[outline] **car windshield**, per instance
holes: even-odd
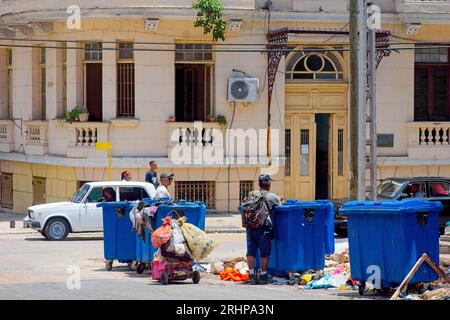
[[[388,180],[381,182],[378,187],[377,190],[378,195],[380,195],[384,197],[393,197],[394,194],[399,190],[403,183],[396,181],[391,180]]]
[[[89,191],[90,187],[88,184],[84,184],[77,192],[75,192],[71,200],[71,202],[78,203],[80,203],[83,199],[87,192]]]

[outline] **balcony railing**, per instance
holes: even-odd
[[[409,141],[409,158],[432,158],[434,159],[447,158],[450,153],[450,122],[411,122],[407,124]]]
[[[48,150],[48,122],[39,120],[28,121],[24,122],[25,134],[25,150],[26,154],[37,155],[43,155],[47,154]]]
[[[203,159],[205,162],[203,151],[208,147],[213,147],[217,157],[223,158],[223,148],[224,144],[223,133],[218,124],[214,122],[168,122],[169,136],[169,148],[168,152],[169,156],[172,160],[181,162],[187,164],[195,162],[197,160]]]
[[[3,152],[10,152],[13,150],[14,146],[14,124],[9,120],[0,120],[0,151]]]
[[[48,122],[46,121],[27,121],[29,122],[25,122],[26,144],[40,146],[49,144],[48,143]]]
[[[437,123],[423,122],[413,122],[409,123],[410,135],[410,145],[421,146],[450,146],[450,122]]]
[[[97,142],[108,142],[109,136],[109,132],[110,122],[75,122],[67,124],[68,130],[68,140],[67,157],[85,157],[94,156],[95,152],[95,146]]]

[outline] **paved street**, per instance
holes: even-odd
[[[9,221],[11,217],[1,213],[2,217],[0,223],[0,299],[170,299],[312,299],[360,299],[356,292],[351,291],[325,290],[304,291],[295,286],[252,286],[221,281],[216,275],[202,273],[201,284],[195,285],[189,280],[172,285],[164,286],[150,280],[148,270],[141,276],[129,270],[127,266],[116,263],[111,272],[107,272],[104,267],[102,233],[71,235],[67,241],[57,242],[46,241],[36,232],[21,228],[19,220],[15,229],[9,229]],[[213,233],[209,234],[221,244],[211,255],[211,259],[217,258],[226,259],[245,256],[245,233],[234,233]],[[73,266],[80,269],[81,289],[68,289],[66,284],[70,276],[68,272]],[[217,228],[228,223],[228,227],[233,227],[233,217],[207,217],[207,225]],[[337,239],[337,250],[346,246],[346,239]],[[219,224],[218,219],[224,220]]]

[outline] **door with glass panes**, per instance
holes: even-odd
[[[285,120],[286,124],[285,131],[285,153],[286,157],[285,172],[285,197],[302,200],[330,199],[344,197],[348,194],[346,143],[346,114],[312,113],[310,114],[287,114]]]

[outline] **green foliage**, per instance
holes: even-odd
[[[218,115],[216,119],[216,120],[218,123],[221,129],[226,129],[228,125],[228,123],[225,116],[221,115]]]
[[[79,115],[87,112],[87,110],[83,108],[76,106],[76,107],[71,110],[72,111],[67,112],[66,120],[71,123],[79,120]]]
[[[219,0],[197,0],[197,2],[193,4],[193,8],[198,10],[196,21],[194,23],[194,27],[202,27],[205,35],[212,33],[213,41],[225,40],[225,32],[226,22],[223,18],[222,15],[224,7],[223,3]]]

